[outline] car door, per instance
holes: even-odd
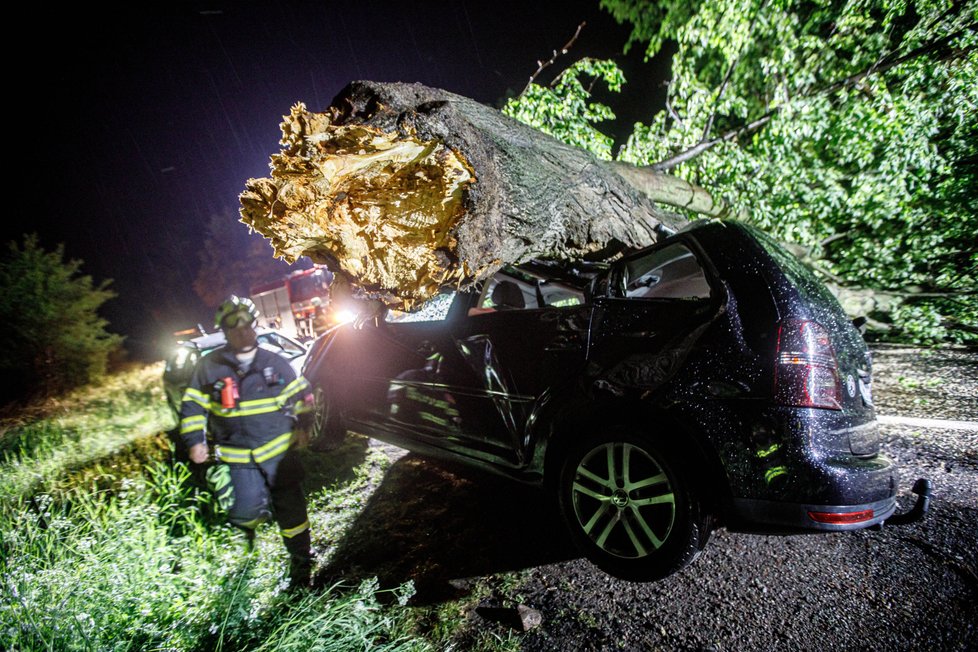
[[[388,312],[382,323],[359,330],[345,329],[330,354],[332,395],[341,396],[344,416],[353,426],[407,445],[412,441],[516,468],[525,460],[527,424],[534,410],[551,395],[555,387],[575,376],[583,362],[590,309],[581,289],[537,275],[511,270],[498,274],[472,293],[448,293],[435,298],[418,313]],[[504,295],[510,290],[508,304]]]
[[[464,366],[457,375],[462,437],[476,450],[489,452],[497,460],[516,466],[524,464],[530,446],[528,425],[535,411],[565,384],[577,377],[583,364],[590,307],[585,304],[585,295],[578,287],[523,270],[506,268],[487,282],[464,317],[454,320],[451,326],[454,343]]]
[[[344,416],[354,427],[359,424],[369,433],[384,434],[437,442],[445,438],[457,438],[458,415],[453,407],[450,386],[457,382],[451,372],[460,366],[449,328],[449,321],[456,298],[455,291],[437,295],[418,313],[387,312],[378,323],[366,325],[359,329],[344,325],[328,363],[338,370],[332,382],[332,392],[341,397]]]
[[[594,300],[588,358],[591,367],[599,370],[593,380],[595,387],[619,396],[628,393],[647,395],[674,377],[720,310],[725,296],[723,286],[716,281],[708,262],[692,240],[672,239],[661,246],[645,250],[623,260],[613,266],[603,284],[603,296]]]

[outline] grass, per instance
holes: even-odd
[[[160,386],[161,367],[155,364],[108,379],[104,384],[43,405],[29,414],[3,420],[0,435],[0,650],[429,650],[432,646],[410,631],[409,607],[403,606],[412,593],[410,584],[392,591],[379,591],[375,581],[333,586],[321,591],[288,593],[287,558],[275,527],[262,528],[250,552],[241,533],[225,525],[208,493],[195,489],[186,466],[170,461],[161,430],[173,426]],[[313,495],[314,517],[323,535],[339,537],[385,468],[375,456],[357,457],[348,472],[333,474],[334,482]]]
[[[897,378],[898,384],[905,389],[914,390],[923,388],[928,389],[932,389],[941,385],[944,381],[939,378],[926,378],[922,379],[918,378],[912,378],[902,375]]]
[[[239,532],[207,522],[197,503],[210,499],[192,489],[186,467],[159,462],[149,465],[147,475],[123,481],[117,490],[92,493],[80,488],[55,500],[45,493],[4,512],[0,560],[0,645],[5,649],[28,650],[238,650],[245,649],[268,650],[425,650],[428,644],[408,633],[402,611],[381,606],[376,585],[367,582],[357,587],[335,586],[325,591],[292,596],[285,592],[285,558],[278,537],[269,527],[261,532],[256,549],[249,553]],[[396,594],[403,601],[411,594],[408,586]]]
[[[382,591],[374,578],[337,583],[323,590],[288,592],[287,558],[275,527],[260,528],[253,550],[248,551],[242,533],[227,526],[209,494],[195,488],[186,465],[173,462],[162,430],[173,426],[160,385],[161,367],[155,364],[112,377],[98,387],[89,388],[0,423],[0,650],[283,650],[379,650],[384,652],[447,649],[498,652],[519,650],[522,635],[496,627],[483,627],[468,616],[475,604],[491,593],[513,595],[519,582],[498,577],[477,580],[467,598],[428,607],[411,607],[412,583]],[[353,437],[346,445],[328,455],[307,455],[310,519],[320,567],[326,566],[392,463],[386,455]]]
[[[167,410],[161,383],[162,365],[157,364],[132,369],[106,378],[100,385],[79,390],[63,398],[51,399],[33,409],[32,414],[0,420],[0,503],[50,488],[62,483],[67,474],[121,451],[152,434],[173,426],[172,417]]]

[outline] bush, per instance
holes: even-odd
[[[50,252],[41,248],[36,235],[25,235],[22,246],[11,241],[0,260],[0,401],[52,393],[86,384],[104,375],[109,354],[120,347],[123,337],[106,332],[107,322],[97,315],[98,307],[116,295],[107,289],[108,280],[96,285],[90,276],[80,274],[81,260],[65,260],[63,245]]]

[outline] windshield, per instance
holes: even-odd
[[[419,322],[442,321],[446,319],[456,294],[453,290],[440,293],[429,300],[416,310],[412,312],[406,312],[390,309],[385,316],[385,321],[389,323],[396,323]]]
[[[289,290],[291,301],[295,302],[308,301],[315,297],[322,296],[327,292],[328,282],[322,270],[317,270],[316,272],[298,277],[289,280]]]

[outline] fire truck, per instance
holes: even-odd
[[[334,276],[325,266],[317,265],[309,269],[295,271],[279,279],[251,287],[250,295],[260,313],[258,326],[279,330],[298,339],[310,339],[316,336],[314,321],[317,309],[325,309],[329,302],[329,287]]]

